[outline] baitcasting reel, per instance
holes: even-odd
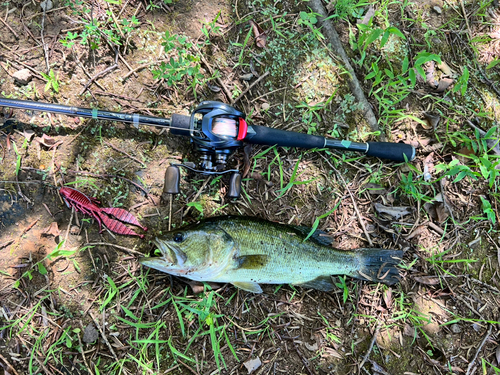
[[[171,134],[189,136],[195,150],[201,154],[198,169],[194,163],[174,164],[167,168],[165,178],[164,193],[173,194],[179,194],[180,173],[179,166],[204,175],[219,175],[230,173],[228,198],[239,198],[241,190],[241,175],[237,169],[226,170],[227,159],[235,150],[241,147],[248,132],[248,126],[246,122],[244,113],[224,103],[212,101],[204,101],[194,110],[190,117],[173,114],[171,121]]]

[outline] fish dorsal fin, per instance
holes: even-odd
[[[330,276],[321,276],[309,281],[305,283],[299,284],[295,284],[304,288],[311,288],[326,292],[328,292],[332,291],[335,287],[335,285],[332,280]]]
[[[321,245],[328,246],[332,246],[333,241],[331,237],[325,232],[320,230],[316,230],[309,238],[308,241],[311,240]],[[312,228],[304,226],[293,226],[291,227],[299,233],[304,238],[306,238],[309,234]]]
[[[239,288],[249,292],[258,293],[263,293],[263,291],[259,284],[258,283],[250,282],[232,282],[233,285]]]
[[[235,258],[236,264],[236,269],[259,269],[263,267],[267,264],[268,260],[268,255],[262,254],[256,254],[252,255],[248,255],[240,256]]]

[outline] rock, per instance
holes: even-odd
[[[25,68],[20,70],[13,74],[13,78],[14,78],[16,84],[22,86],[26,85],[32,80],[33,76],[29,69]]]
[[[270,107],[269,103],[265,102],[267,103],[262,103],[261,105],[261,109],[265,111],[267,111]]]
[[[83,337],[83,341],[86,343],[91,343],[97,340],[99,336],[99,333],[95,327],[93,323],[89,323],[91,324],[87,325],[84,331]]]
[[[51,0],[46,0],[42,2],[41,1],[40,7],[41,5],[42,11],[48,11],[52,9],[53,8],[53,4]]]
[[[442,14],[442,9],[438,6],[437,5],[433,7],[433,10],[438,14]]]
[[[450,328],[452,332],[457,334],[462,332],[460,331],[462,331],[459,325],[457,324],[452,324]]]

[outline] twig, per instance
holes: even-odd
[[[105,75],[118,67],[117,61],[118,61],[119,54],[118,50],[115,50],[115,64],[105,69],[101,72],[97,74],[88,81],[82,90],[78,95],[82,95],[95,80],[100,77]]]
[[[41,40],[44,53],[45,60],[47,72],[47,74],[49,74],[50,68],[48,54],[47,46],[44,39],[44,30],[46,14],[47,2],[46,2],[44,6],[42,4],[43,8],[43,13],[41,25]]]
[[[85,351],[83,347],[81,337],[80,339],[80,334],[77,334],[77,335],[79,342],[81,350],[81,352],[85,365],[87,369],[90,373],[92,375],[93,375],[93,373],[87,362],[85,354]],[[84,328],[81,322],[80,321],[80,325],[82,329],[82,333],[84,330]]]
[[[489,327],[488,331],[485,336],[478,349],[473,359],[468,366],[466,375],[469,375],[472,368],[478,356],[481,351],[487,340],[491,334],[492,333],[493,325],[490,324]]]
[[[344,185],[344,186],[349,194],[353,203],[353,206],[357,214],[358,220],[362,228],[367,240],[371,247],[373,244],[364,224],[360,213],[357,207],[357,204],[341,173],[335,168],[325,156],[320,154],[320,155],[329,165],[335,171],[342,181]]]
[[[105,141],[103,141],[105,144],[112,148],[116,151],[121,153],[125,155],[134,161],[140,164],[144,169],[146,166],[143,162],[125,152],[125,151],[119,149],[115,146]]]
[[[2,249],[13,243],[15,241],[12,239],[9,240],[1,244],[0,245],[0,249]]]
[[[374,333],[368,349],[360,365],[359,364],[358,373],[359,373],[364,365],[368,359],[372,351],[377,338],[379,332],[380,326],[378,323]]]
[[[269,75],[269,72],[267,71],[262,75],[255,81],[245,90],[235,99],[231,101],[231,104],[235,104],[237,102],[251,89],[262,80]]]
[[[135,250],[121,246],[110,243],[101,242],[98,242],[94,243],[87,243],[83,246],[111,246],[129,253],[143,257],[145,255],[144,254]]]
[[[365,118],[372,131],[379,131],[378,122],[373,112],[369,103],[364,94],[363,90],[354,70],[350,63],[349,59],[342,45],[340,38],[328,17],[327,13],[322,4],[321,0],[310,0],[309,5],[314,12],[320,15],[319,20],[327,37],[331,44],[335,53],[340,56],[344,65],[350,76],[349,85],[353,94],[357,100],[362,106],[362,110]],[[382,133],[380,137],[383,141],[384,137]]]
[[[470,26],[466,10],[465,9],[464,3],[463,0],[460,0],[462,10],[464,19],[465,19],[468,30],[469,35],[469,39],[472,40],[472,36],[473,36]]]
[[[19,35],[9,26],[7,22],[5,22],[0,16],[0,21],[13,33],[17,40],[18,38],[19,40]]]
[[[192,202],[196,201],[196,200],[200,195],[203,190],[206,186],[209,180],[210,180],[209,176],[208,176],[201,187],[196,194],[192,200]],[[184,214],[185,217],[189,211],[191,207],[192,206],[189,206]]]
[[[8,362],[6,358],[1,355],[3,354],[0,354],[0,359],[6,364],[7,368],[5,371],[11,371],[16,375],[20,375],[12,365]]]
[[[93,315],[91,311],[88,312],[95,324],[101,334],[101,336],[108,347],[109,349],[116,361],[118,361],[118,358],[111,345],[107,339],[104,332],[99,324],[97,320]]]

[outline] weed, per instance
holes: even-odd
[[[59,91],[59,86],[60,84],[57,76],[52,69],[51,69],[48,75],[42,72],[39,73],[47,80],[44,91],[46,92],[50,89],[51,89],[56,93],[60,92]]]
[[[200,58],[197,54],[193,54],[189,52],[193,45],[186,36],[176,35],[171,35],[167,30],[163,37],[163,42],[161,43],[164,47],[165,53],[172,55],[168,62],[162,62],[157,69],[152,70],[154,79],[164,79],[167,85],[171,87],[176,86],[182,81],[188,78],[190,78],[190,86],[196,99],[196,87],[203,84],[204,80],[204,76],[200,70],[201,67],[199,63]]]

